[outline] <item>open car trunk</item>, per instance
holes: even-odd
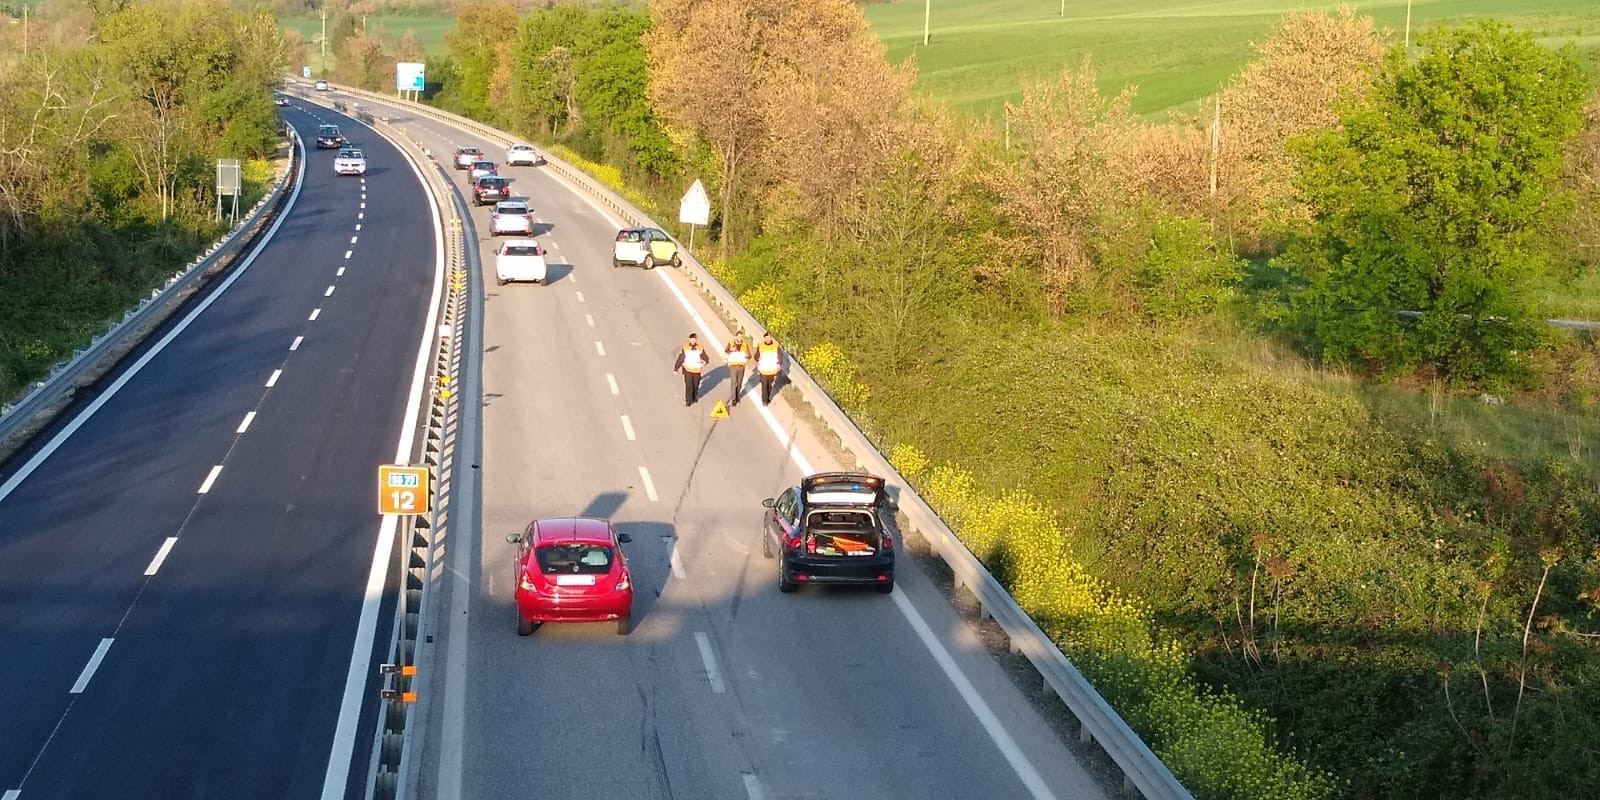
[[[826,509],[809,512],[806,520],[804,537],[801,546],[804,553],[809,557],[846,558],[867,557],[878,555],[882,548],[881,535],[871,514],[865,511]]]

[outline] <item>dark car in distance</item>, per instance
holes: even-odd
[[[883,523],[879,512],[885,505],[884,479],[870,474],[850,472],[826,472],[804,477],[799,485],[763,502],[763,556],[779,560],[779,590],[786,593],[795,591],[803,584],[846,584],[875,586],[880,592],[889,593],[894,589],[895,550],[892,536]]]
[[[320,125],[316,137],[316,149],[338,149],[346,143],[338,127],[333,125]]]
[[[487,176],[478,179],[473,186],[474,201],[477,206],[489,205],[504,200],[510,199],[509,180],[498,176]]]

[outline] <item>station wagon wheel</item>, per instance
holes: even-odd
[[[762,547],[763,557],[770,559],[775,557],[771,545],[771,537],[764,528],[761,533],[762,543]]]
[[[797,583],[788,581],[782,572],[782,568],[780,565],[780,577],[779,590],[783,593],[794,593],[799,587]]]

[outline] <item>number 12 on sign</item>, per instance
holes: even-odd
[[[424,514],[430,511],[429,475],[426,468],[400,465],[380,465],[378,478],[379,514]]]

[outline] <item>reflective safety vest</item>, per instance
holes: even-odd
[[[748,362],[748,348],[747,344],[741,343],[730,343],[727,350],[727,362],[730,367],[744,367]]]
[[[776,343],[768,344],[762,343],[757,346],[757,369],[761,375],[777,375],[780,370],[779,347]]]
[[[690,373],[700,373],[706,362],[705,352],[699,348],[691,348],[687,346],[683,348],[683,370]]]

